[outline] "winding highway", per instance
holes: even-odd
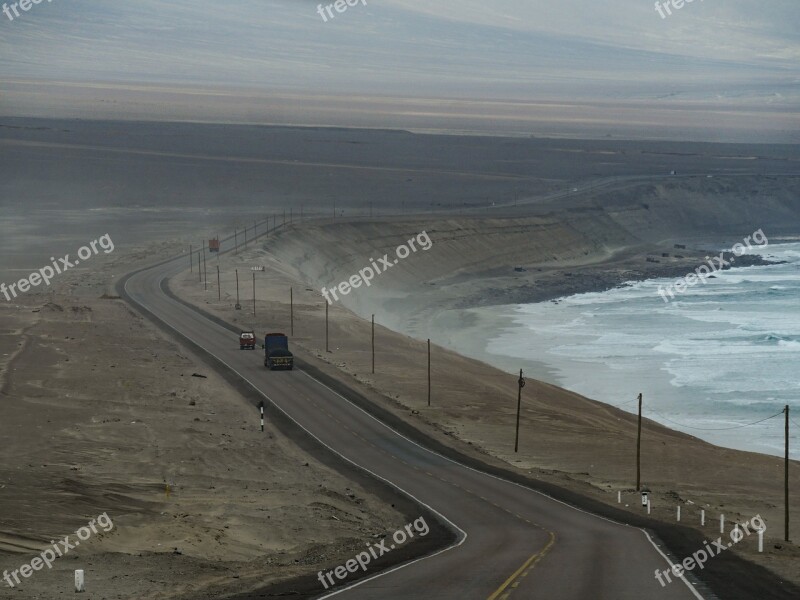
[[[185,255],[132,274],[123,281],[128,301],[146,311],[218,359],[263,394],[266,399],[334,453],[360,467],[427,507],[456,533],[456,541],[447,548],[383,572],[377,572],[349,585],[347,579],[326,590],[320,582],[318,597],[360,600],[388,599],[487,600],[697,600],[705,597],[683,578],[662,587],[654,577],[655,570],[667,570],[671,564],[646,531],[585,512],[523,486],[471,468],[424,447],[385,424],[301,368],[290,372],[268,372],[263,366],[260,353],[241,352],[231,331],[166,294],[161,283],[185,269]]]

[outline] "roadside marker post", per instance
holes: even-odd
[[[701,509],[701,526],[705,526],[705,510],[703,509]]]
[[[737,522],[734,529],[731,533],[731,539],[732,539],[734,543],[738,543],[744,536],[739,527],[739,523]]]
[[[720,533],[725,533],[724,528],[724,514],[721,514],[720,517]]]
[[[264,432],[264,404],[263,400],[259,402],[260,418],[260,424],[261,432]]]
[[[85,592],[84,571],[85,570],[79,569],[74,571],[75,587],[75,593],[81,592]]]

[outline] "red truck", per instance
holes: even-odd
[[[219,239],[215,238],[216,239],[210,239],[208,242],[208,246],[209,252],[219,252],[220,250],[220,244]]]
[[[240,332],[240,336],[239,340],[240,344],[240,350],[248,349],[249,350],[255,350],[256,344],[256,339],[254,331],[244,331],[244,330]]]

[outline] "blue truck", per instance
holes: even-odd
[[[264,366],[271,370],[284,369],[293,370],[293,355],[288,348],[288,339],[286,335],[282,333],[266,333],[264,346],[265,352]]]

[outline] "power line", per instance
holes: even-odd
[[[718,428],[704,428],[696,427],[680,423],[668,418],[651,408],[647,409],[655,413],[665,420],[678,426],[696,430],[707,431],[721,431],[737,429],[752,426],[763,422],[778,416],[784,414],[784,410],[760,420],[750,423],[730,427]]]
[[[620,404],[610,404],[606,403],[608,406],[618,408],[631,404],[638,401],[638,398],[635,398],[631,400]]]

